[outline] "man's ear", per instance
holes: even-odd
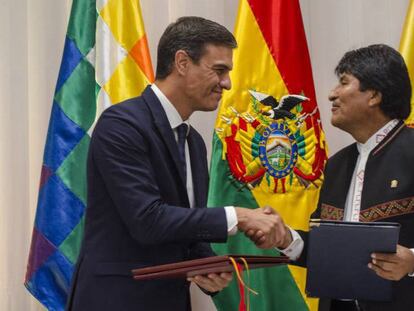
[[[382,93],[378,91],[374,90],[372,90],[372,94],[370,99],[369,102],[369,106],[372,107],[379,106],[382,101]]]
[[[189,56],[186,51],[182,50],[178,50],[175,54],[175,66],[177,71],[179,75],[185,75],[188,69],[188,66],[191,61],[190,57]]]

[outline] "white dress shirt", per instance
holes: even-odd
[[[359,153],[349,188],[345,205],[344,216],[344,221],[351,221],[358,222],[360,213],[361,201],[361,197],[363,188],[365,167],[370,153],[385,137],[398,123],[398,120],[395,119],[390,121],[369,138],[365,143],[361,143],[357,142],[357,148]]]
[[[178,112],[174,106],[170,101],[155,84],[151,84],[151,88],[159,100],[166,114],[167,118],[174,133],[176,141],[178,140],[177,127],[183,123],[186,123],[188,126],[188,131],[190,128],[190,124],[189,120],[183,120]],[[194,189],[192,176],[191,163],[188,144],[186,140],[185,145],[186,173],[187,171],[186,185],[190,208],[195,207]],[[228,230],[229,234],[235,234],[237,231],[237,216],[234,207],[228,205],[225,209]]]

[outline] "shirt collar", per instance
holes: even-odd
[[[393,119],[386,124],[375,133],[364,143],[358,143],[357,141],[357,147],[360,154],[369,154],[386,136],[398,123],[399,122],[397,119]]]
[[[159,100],[166,114],[168,120],[172,129],[176,129],[177,127],[183,123],[187,124],[189,129],[190,124],[189,123],[189,119],[185,121],[183,121],[180,115],[174,106],[171,102],[159,88],[154,84],[153,85],[152,83],[151,88]]]

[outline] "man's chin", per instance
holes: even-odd
[[[347,121],[346,123],[346,120],[338,118],[331,118],[331,122],[332,126],[336,127],[337,128],[346,132],[348,132],[347,129],[349,125]]]
[[[338,118],[334,116],[332,116],[330,122],[331,120],[331,125],[335,127],[340,127],[341,121],[340,123],[340,119],[339,121]]]
[[[210,103],[207,105],[208,104],[203,105],[196,110],[198,111],[202,111],[206,112],[213,111],[217,110],[219,104],[217,103]]]
[[[217,97],[210,101],[208,107],[208,111],[213,111],[217,109],[219,105],[221,99],[221,95],[218,99]]]
[[[219,105],[219,103],[215,103],[217,104],[211,105],[205,110],[208,111],[213,111],[217,110],[217,109]]]

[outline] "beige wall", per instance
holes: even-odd
[[[0,310],[42,310],[23,287],[23,281],[37,197],[37,192],[45,138],[55,84],[57,77],[71,1],[41,0],[0,0],[0,186]],[[352,141],[351,137],[331,127],[329,123],[330,105],[326,98],[329,90],[335,83],[333,69],[344,52],[349,49],[381,41],[397,48],[407,5],[409,0],[301,0],[302,10],[311,58],[318,102],[331,153]],[[199,15],[218,21],[232,30],[236,16],[238,0],[140,0],[154,63],[156,43],[167,24],[182,15]],[[191,121],[202,133],[210,149],[212,129],[215,119],[215,113],[202,114],[196,113]],[[209,308],[202,302],[196,310],[205,310]]]

